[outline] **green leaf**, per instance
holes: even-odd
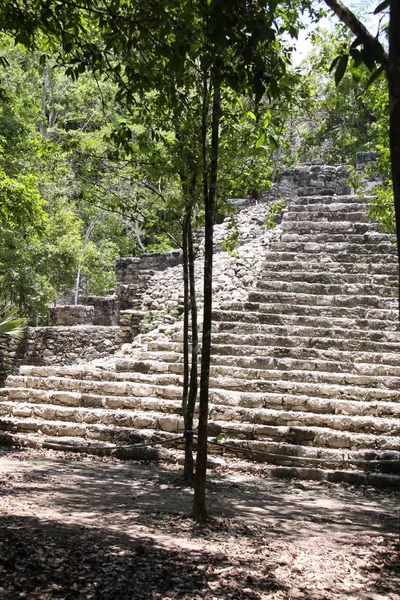
[[[329,68],[329,73],[331,73],[333,71],[341,57],[340,55],[336,57],[335,58],[332,62]]]
[[[265,133],[263,132],[259,138],[258,138],[256,142],[255,147],[258,148],[264,143],[265,139]]]
[[[339,84],[343,77],[345,73],[347,67],[349,55],[342,55],[339,60],[338,63],[335,73],[335,80],[336,86],[339,85]]]
[[[390,7],[390,4],[391,0],[384,0],[383,2],[376,7],[373,14],[377,14]]]
[[[385,67],[381,66],[373,72],[369,79],[367,83],[367,87],[368,87],[377,79],[378,79],[381,74],[384,73],[384,68]]]

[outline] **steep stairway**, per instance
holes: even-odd
[[[397,259],[392,237],[380,232],[376,224],[367,222],[365,204],[353,196],[304,196],[290,200],[282,221],[282,236],[270,246],[258,284],[242,302],[226,302],[214,312],[212,363],[210,387],[210,451],[222,455],[230,455],[271,465],[272,474],[367,483],[378,486],[399,487],[400,479],[400,334],[397,322]],[[184,423],[181,416],[182,348],[181,334],[150,341],[128,358],[120,357],[103,366],[39,367],[25,366],[0,389],[0,442],[8,444],[42,446],[130,457],[177,458],[180,452],[150,444],[160,440],[180,443]]]

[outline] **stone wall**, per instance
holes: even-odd
[[[109,357],[115,353],[121,346],[121,335],[119,327],[110,327],[81,325],[74,327],[26,327],[24,338],[18,342],[8,336],[0,336],[0,384],[4,381],[6,376],[17,371],[19,366],[24,364],[35,365],[68,365],[76,363],[88,362],[97,359]]]
[[[50,324],[54,326],[66,326],[68,327],[78,325],[94,325],[94,306],[78,305],[60,305],[49,309],[49,314]]]
[[[295,198],[293,197],[312,196],[346,195],[353,193],[348,181],[350,167],[346,166],[329,166],[324,164],[322,160],[317,159],[309,163],[285,170],[279,176],[271,191],[266,196],[266,198],[274,197]]]
[[[180,250],[161,253],[145,253],[136,258],[131,257],[116,259],[116,293],[118,297],[121,310],[130,308],[135,301],[143,292],[146,289],[149,278],[156,272],[162,271],[181,263],[182,259],[182,255]]]
[[[80,296],[80,302],[87,306],[92,306],[94,309],[93,324],[101,326],[118,326],[118,312],[119,306],[118,297],[115,295],[101,296]]]

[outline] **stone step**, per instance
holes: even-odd
[[[303,233],[309,234],[311,232],[320,233],[325,232],[327,236],[339,233],[347,233],[364,234],[370,232],[380,232],[380,224],[363,221],[339,220],[326,220],[322,221],[314,220],[310,220],[294,221],[283,218],[281,224],[283,233],[287,233],[293,231],[300,234]]]
[[[318,294],[283,291],[267,291],[257,290],[249,292],[248,297],[248,302],[257,303],[270,303],[275,302],[281,304],[286,303],[292,305],[306,305],[313,308],[309,310],[314,310],[314,307],[322,306],[327,307],[342,307],[346,308],[361,307],[369,307],[378,309],[395,310],[397,303],[397,298],[393,297],[381,297],[374,295],[355,295],[353,296],[345,294]]]
[[[308,262],[312,265],[331,265],[336,268],[341,263],[352,263],[362,268],[363,262],[370,269],[371,265],[387,267],[397,267],[398,262],[394,247],[384,248],[370,244],[365,253],[361,251],[362,245],[357,245],[358,252],[352,252],[351,248],[347,247],[343,248],[336,244],[332,252],[329,245],[320,244],[313,246],[308,251],[308,244],[294,250],[287,247],[287,244],[280,242],[276,242],[271,250],[266,253],[264,257],[266,263],[275,263],[296,262],[299,264]]]
[[[314,205],[305,207],[292,205],[284,214],[283,218],[283,222],[287,221],[295,223],[314,221],[334,223],[337,221],[346,222],[367,222],[365,206],[361,206],[335,203],[327,206],[314,204]]]
[[[303,410],[304,406],[308,407],[307,412],[324,413],[335,413],[337,401],[346,400],[353,402],[348,408],[354,415],[363,410],[363,405],[357,406],[357,402],[363,403],[385,401],[394,405],[385,408],[391,411],[391,415],[399,415],[395,404],[399,402],[400,396],[399,390],[387,390],[377,387],[371,388],[359,386],[319,383],[302,381],[266,380],[248,380],[246,386],[246,380],[233,377],[217,380],[213,379],[210,383],[210,402],[235,406],[262,408],[266,407],[273,408],[280,407],[284,409],[289,408],[293,411]],[[327,402],[328,398],[332,403]]]
[[[310,284],[337,285],[347,285],[351,284],[368,285],[390,287],[398,287],[398,279],[395,273],[393,275],[381,274],[334,272],[327,270],[315,270],[310,272],[299,270],[268,270],[264,269],[259,279],[260,287],[265,282],[276,281],[276,280],[288,283],[291,282],[298,282]]]
[[[284,302],[222,302],[220,308],[224,311],[239,311],[263,314],[264,313],[287,316],[308,316],[315,315],[317,318],[322,317],[334,319],[339,319],[343,318],[352,319],[361,319],[382,320],[394,328],[398,328],[398,310],[394,309],[390,309],[374,308],[362,306],[348,307],[338,306],[314,306],[310,310],[310,305],[306,304],[302,305],[296,303],[293,297],[293,303]]]
[[[210,434],[220,435],[229,432],[233,423],[238,424],[243,423],[246,429],[251,428],[253,439],[262,438],[269,439],[282,443],[289,443],[301,446],[308,446],[362,450],[372,449],[391,450],[398,451],[400,447],[400,436],[371,433],[361,433],[344,429],[344,420],[347,420],[347,427],[353,427],[357,429],[362,426],[356,418],[343,417],[343,421],[336,416],[330,416],[324,422],[329,422],[329,427],[323,426],[324,420],[321,415],[315,415],[294,413],[264,409],[236,408],[233,416],[231,407],[219,406],[211,408],[210,415]],[[216,421],[220,426],[213,425]],[[336,426],[336,430],[331,427]]]
[[[278,365],[284,368],[290,368],[295,365],[305,365],[308,370],[329,370],[335,365],[338,370],[342,369],[351,372],[362,372],[366,374],[399,375],[400,357],[399,353],[345,350],[330,347],[329,340],[324,343],[318,344],[313,347],[285,346],[274,345],[268,346],[239,345],[235,348],[231,345],[216,344],[212,345],[212,365],[231,364],[251,368],[266,368]],[[145,360],[158,357],[164,360],[178,364],[182,362],[182,347],[179,342],[149,342],[147,350],[139,353],[138,358]]]
[[[127,433],[131,429],[146,429],[166,431],[170,433],[177,433],[184,430],[183,417],[178,414],[166,414],[160,411],[147,411],[119,409],[115,410],[109,410],[93,408],[71,407],[52,405],[18,402],[1,402],[0,407],[0,429],[2,420],[13,418],[24,419],[28,422],[40,421],[42,425],[41,432],[52,435],[45,427],[62,424],[63,431],[56,435],[79,435],[84,437],[85,427],[100,426],[100,433],[111,437],[116,428]],[[98,439],[107,439],[103,437]]]
[[[393,240],[392,236],[374,231],[361,234],[351,233],[337,233],[333,231],[330,233],[317,233],[309,231],[299,231],[296,229],[281,234],[280,241],[282,243],[300,243],[307,244],[311,243],[324,244],[328,243],[333,244],[347,244],[356,245],[373,244],[377,245],[382,244],[392,244]]]
[[[325,469],[334,469],[339,477],[338,469],[364,470],[370,472],[381,472],[391,474],[398,474],[400,469],[399,453],[395,451],[346,451],[329,448],[316,448],[308,446],[300,446],[288,443],[284,445],[272,441],[256,440],[248,439],[244,441],[235,437],[240,434],[233,425],[230,439],[225,440],[228,451],[237,456],[238,455],[244,458],[251,458],[258,462],[268,462],[275,465],[310,467]],[[350,477],[341,479],[349,482],[356,483],[349,472]],[[394,490],[400,481],[397,477],[392,483]]]
[[[166,439],[167,444],[152,446],[146,445],[168,435],[164,432],[158,432],[142,430],[138,430],[131,434],[131,443],[116,439],[112,442],[89,439],[77,436],[54,436],[31,433],[4,433],[0,431],[0,445],[28,448],[43,448],[61,451],[82,453],[100,456],[112,456],[122,459],[163,461],[176,463],[183,453],[169,448],[178,445],[172,441],[177,437],[172,434],[168,434],[171,438],[171,442]]]
[[[288,313],[281,313],[281,311],[274,312],[242,311],[221,310],[213,310],[213,319],[214,323],[223,322],[241,324],[261,324],[278,325],[294,327],[316,327],[331,328],[332,326],[349,329],[370,329],[372,335],[373,331],[383,332],[386,330],[399,332],[400,338],[400,326],[392,321],[381,319],[359,319],[355,317],[350,318],[342,317],[337,317],[333,320],[329,315],[324,316],[324,311],[317,316],[306,314],[300,315]]]
[[[211,377],[223,376],[224,378],[233,377],[245,380],[268,380],[314,382],[329,384],[337,384],[376,387],[383,387],[393,390],[400,390],[400,368],[396,371],[395,367],[390,367],[382,371],[382,366],[370,365],[362,365],[352,373],[348,371],[349,365],[345,363],[339,363],[335,361],[322,361],[315,363],[305,361],[271,360],[267,356],[265,365],[259,364],[252,366],[240,366],[233,361],[226,364],[211,364]],[[146,360],[122,359],[118,361],[117,368],[129,378],[136,369],[157,372],[161,366],[165,373],[171,368],[174,372],[183,373],[183,362],[162,362],[162,355],[156,355]],[[393,369],[397,375],[390,374]],[[322,370],[326,367],[331,370]]]
[[[255,350],[262,347],[265,353],[269,352],[271,347],[301,348],[310,349],[308,348],[323,350],[328,347],[332,349],[339,350],[357,352],[391,353],[397,354],[400,360],[400,342],[380,342],[353,338],[345,339],[333,339],[329,337],[305,336],[290,334],[279,336],[272,334],[257,334],[241,335],[226,333],[217,333],[213,335],[213,341],[216,354],[220,346],[224,347],[231,345],[235,347],[235,351],[240,353],[241,347],[251,347]],[[162,346],[161,349],[167,349]]]
[[[400,332],[397,330],[388,330],[384,331],[380,330],[372,331],[368,329],[360,329],[337,326],[335,322],[331,327],[312,325],[301,325],[298,323],[278,324],[252,323],[224,321],[220,321],[213,324],[213,332],[218,336],[213,338],[218,344],[220,334],[233,334],[237,336],[245,335],[248,344],[249,335],[255,336],[259,342],[263,345],[263,336],[275,336],[280,339],[283,336],[293,336],[305,338],[313,338],[315,337],[328,339],[332,337],[335,341],[356,340],[359,344],[364,343],[375,342],[381,344],[393,343],[398,345],[400,351]],[[176,341],[182,341],[182,337],[173,337]]]
[[[38,418],[27,418],[3,416],[0,419],[0,431],[8,432],[6,434],[36,434],[44,437],[69,438],[79,438],[89,443],[98,442],[102,442],[132,444],[142,441],[150,443],[154,439],[167,440],[178,434],[160,430],[148,429],[133,429],[130,427],[116,427],[111,425],[75,423],[66,421],[46,420]]]
[[[377,387],[378,379],[371,377],[346,375],[329,377],[329,373],[319,373],[319,378],[313,373],[303,371],[293,372],[293,377],[284,377],[285,373],[278,371],[253,371],[242,369],[233,376],[228,368],[212,368],[210,383],[211,388],[210,395],[215,402],[233,405],[239,402],[246,406],[273,408],[280,407],[287,409],[327,414],[367,415],[400,417],[399,395],[396,378],[389,378],[388,388]],[[116,410],[126,409],[144,411],[156,411],[173,414],[181,411],[180,399],[174,400],[144,396],[107,396],[100,393],[92,394],[79,392],[51,391],[36,388],[10,387],[1,391],[0,402],[3,406],[10,402],[56,405],[72,409],[77,408]],[[257,379],[249,379],[253,376],[258,375]],[[239,396],[236,392],[244,392]]]
[[[332,296],[336,295],[353,297],[354,296],[367,296],[390,297],[397,296],[398,292],[398,287],[394,285],[390,286],[381,285],[374,283],[324,283],[300,281],[289,281],[274,279],[263,278],[258,283],[257,287],[261,290],[269,290],[279,292],[285,292],[297,294],[305,294],[321,296],[326,295]]]
[[[327,448],[316,448],[291,444],[284,445],[272,441],[258,440],[228,439],[229,447],[214,444],[211,440],[209,452],[219,454],[217,465],[227,464],[223,457],[237,456],[245,460],[235,464],[236,469],[247,473],[252,471],[252,463],[247,461],[265,462],[276,466],[266,466],[265,471],[272,477],[277,477],[322,480],[398,490],[400,479],[397,474],[399,462],[395,452],[374,450],[375,451],[346,451]],[[104,456],[109,455],[124,459],[151,459],[183,463],[182,451],[159,446],[152,448],[121,443],[113,443],[76,437],[55,437],[26,433],[22,434],[14,433],[2,434],[0,431],[0,444],[80,452]],[[135,433],[136,439],[142,441],[149,440],[152,432],[146,437],[143,430]],[[213,466],[214,458],[210,456],[209,467]],[[173,448],[176,444],[167,444]]]
[[[93,394],[60,390],[52,391],[34,388],[20,387],[4,388],[0,397],[0,404],[3,405],[8,402],[19,402],[49,405],[55,405],[63,407],[90,409],[105,409],[105,411],[126,409],[132,411],[156,411],[168,414],[180,414],[181,408],[181,403],[180,399],[172,400],[165,398],[160,403],[160,397],[156,397],[146,396],[142,397],[134,396],[109,396],[101,394]]]
[[[278,275],[282,273],[282,277],[290,276],[290,273],[297,273],[312,277],[313,273],[319,274],[326,273],[327,275],[340,276],[340,275],[367,276],[373,277],[380,276],[397,279],[399,269],[396,261],[392,262],[379,264],[362,262],[334,262],[330,260],[325,262],[321,261],[312,262],[311,260],[305,261],[294,260],[290,261],[283,260],[274,262],[264,262],[263,269],[260,278],[267,277],[275,271]]]
[[[261,359],[287,359],[291,361],[295,359],[300,360],[314,361],[316,365],[321,361],[331,360],[345,363],[347,361],[351,370],[351,363],[382,365],[400,367],[400,357],[399,353],[360,351],[349,350],[333,348],[328,339],[326,341],[308,348],[296,346],[279,346],[278,344],[269,346],[239,345],[234,349],[234,355],[243,367],[244,365],[243,358],[248,358],[250,363],[254,364]],[[224,345],[215,343],[212,349],[213,363],[221,364],[221,356],[233,356],[233,351],[232,344]],[[175,353],[180,351],[180,345],[172,342],[168,347],[165,343],[164,347],[155,346],[153,349],[166,350],[170,351],[174,348]]]
[[[325,242],[316,242],[305,240],[304,241],[286,242],[275,242],[273,246],[274,252],[317,255],[325,252],[334,260],[340,261],[340,257],[346,253],[346,262],[352,259],[360,260],[364,259],[368,262],[373,262],[373,256],[378,255],[381,262],[385,260],[387,255],[392,254],[394,259],[396,257],[394,244],[390,242],[382,242],[378,244],[369,243],[361,244],[356,244],[344,242],[329,242],[328,238]],[[266,259],[270,258],[267,255]]]
[[[292,372],[294,380],[321,381],[336,383],[348,383],[356,385],[363,385],[367,381],[371,388],[384,378],[389,389],[396,389],[396,381],[400,376],[400,367],[389,364],[361,362],[371,356],[355,355],[355,361],[351,357],[351,353],[335,352],[330,351],[327,358],[307,358],[263,356],[250,356],[218,355],[212,357],[211,371],[212,375],[234,373],[243,378],[258,378],[256,377],[290,380]],[[123,371],[132,371],[136,369],[156,372],[162,367],[165,373],[169,371],[179,373],[183,373],[183,359],[182,354],[159,351],[161,352],[144,352],[135,359],[121,359],[122,364],[116,366]],[[381,355],[375,355],[379,361]]]
[[[111,371],[111,366],[107,369],[97,369],[94,367],[76,365],[70,366],[21,366],[19,370],[19,376],[32,376],[38,378],[42,378],[57,377],[90,381],[121,382],[132,382],[167,386],[172,385],[181,385],[182,379],[178,372],[166,371],[161,367],[157,372],[139,371],[129,373],[116,370],[114,363]],[[11,377],[9,381],[14,381]]]
[[[354,206],[361,207],[369,202],[367,197],[361,198],[354,194],[344,194],[339,196],[333,195],[323,195],[301,196],[294,199],[289,199],[287,203],[289,210],[294,211],[297,207],[300,210],[308,210],[309,206],[311,211],[314,205],[320,205],[320,211],[329,210],[331,205],[339,204],[349,206],[350,211]]]
[[[212,405],[210,409],[210,436],[230,433],[233,424],[243,424],[242,430],[251,430],[252,439],[269,439],[282,443],[286,442],[302,446],[311,446],[363,450],[374,449],[399,451],[400,439],[397,434],[398,430],[392,419],[377,419],[332,415],[319,415],[289,411],[235,407]],[[135,430],[146,429],[171,433],[180,433],[183,429],[183,418],[176,415],[165,415],[161,413],[141,413],[130,411],[128,415],[121,415],[119,425],[114,425],[113,414],[93,409],[88,417],[90,421],[82,422],[89,411],[82,409],[73,409],[62,407],[27,406],[14,404],[11,408],[0,405],[0,430],[16,433],[28,432],[54,436],[78,436],[88,439],[110,441],[117,439],[129,442],[135,434]],[[82,420],[78,417],[81,412]],[[72,417],[74,421],[68,420]]]
[[[147,397],[156,397],[180,400],[182,393],[180,387],[173,385],[159,385],[143,382],[129,382],[82,380],[66,377],[50,377],[20,376],[9,376],[6,381],[7,387],[22,387],[45,390],[66,391],[105,395]]]

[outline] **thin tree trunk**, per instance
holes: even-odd
[[[219,82],[214,82],[212,114],[210,175],[208,187],[207,159],[206,146],[207,142],[206,133],[208,85],[205,78],[203,85],[203,119],[202,126],[203,148],[203,175],[205,218],[204,281],[204,298],[201,366],[199,409],[198,442],[195,485],[192,515],[197,522],[203,522],[207,519],[206,500],[206,479],[208,444],[208,424],[209,386],[211,347],[212,303],[213,248],[213,231],[217,177],[219,140],[220,104],[220,89]]]
[[[185,422],[185,438],[186,436],[186,420],[189,389],[189,313],[190,309],[189,302],[189,277],[188,254],[188,227],[191,218],[190,211],[187,211],[185,216],[182,233],[183,233],[182,242],[183,264],[183,277],[184,299],[183,330],[183,363],[184,367],[183,378],[182,409]],[[185,471],[186,469],[186,458],[185,460]]]
[[[194,433],[193,428],[194,414],[197,396],[198,362],[198,332],[197,305],[195,281],[194,258],[192,227],[190,221],[188,229],[188,257],[189,279],[190,308],[191,316],[192,346],[191,358],[190,381],[188,393],[188,398],[185,421],[185,457],[184,476],[186,480],[192,482],[194,473],[193,448]]]

